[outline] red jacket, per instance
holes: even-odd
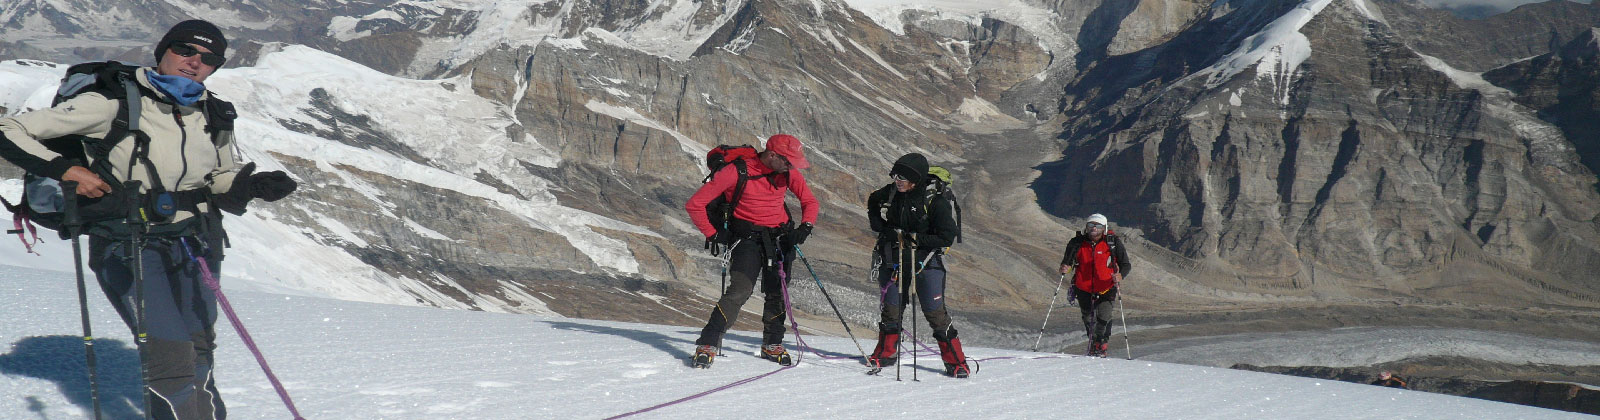
[[[1064,253],[1062,264],[1074,266],[1074,285],[1080,290],[1098,294],[1104,294],[1116,285],[1114,273],[1120,273],[1125,277],[1131,268],[1126,252],[1120,244],[1120,239],[1108,230],[1102,240],[1094,241],[1081,234],[1070,241]]]
[[[761,176],[773,172],[757,159],[747,159],[746,164],[748,176],[742,196],[733,212],[733,217],[764,227],[775,227],[790,221],[784,202],[786,192],[792,191],[800,201],[803,223],[814,223],[818,215],[819,202],[813,195],[800,170],[794,170],[768,177]],[[712,236],[716,231],[707,214],[706,205],[719,196],[732,191],[737,183],[738,173],[735,165],[729,164],[722,168],[689,199],[685,207],[696,227],[707,237]]]

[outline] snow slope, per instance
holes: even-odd
[[[1473,399],[1279,375],[1137,360],[1095,359],[970,347],[968,356],[985,360],[973,378],[957,381],[932,371],[933,359],[924,353],[919,382],[894,380],[893,375],[866,376],[858,362],[803,355],[799,367],[783,370],[752,355],[760,340],[756,333],[737,331],[727,337],[727,354],[710,370],[695,370],[684,365],[698,329],[360,303],[230,290],[229,296],[304,415],[311,419],[446,419],[605,418],[657,406],[768,373],[748,383],[639,414],[637,418],[1058,418],[1090,415],[1081,404],[1099,401],[1094,418],[1129,419],[1347,418],[1352,419],[1461,418],[1549,419],[1587,418],[1576,414]],[[71,274],[0,266],[0,318],[0,418],[82,418],[87,415],[78,312]],[[218,382],[233,419],[287,419],[287,412],[226,321],[219,323]],[[128,404],[139,399],[135,348],[102,296],[91,286],[91,308],[96,330],[103,396],[112,418],[135,416]],[[805,340],[830,357],[854,355],[857,349],[847,339],[807,336]]]
[[[1063,55],[1075,51],[1076,43],[1061,28],[1061,17],[1045,7],[1026,0],[995,0],[983,1],[961,0],[841,0],[849,7],[863,13],[883,28],[900,35],[904,34],[906,24],[901,17],[908,11],[930,12],[937,19],[948,19],[965,21],[978,26],[984,18],[991,18],[1008,22],[1023,28],[1031,35],[1039,38],[1044,49]]]
[[[366,16],[333,18],[327,30],[330,36],[346,41],[372,35],[370,31],[356,30],[361,23],[391,21],[414,27],[448,23],[457,18],[470,21],[469,29],[461,35],[436,39],[426,39],[413,64],[414,69],[429,70],[439,63],[452,69],[495,48],[533,46],[548,38],[578,38],[582,33],[567,33],[569,21],[576,20],[588,23],[600,18],[584,7],[606,7],[583,5],[579,2],[564,0],[552,5],[553,0],[463,1],[455,0],[432,1],[404,0]],[[613,36],[628,46],[655,55],[683,61],[744,5],[744,1],[729,1],[710,11],[718,17],[702,25],[694,25],[694,15],[699,12],[703,2],[684,0],[651,0],[649,6],[637,16],[628,16]],[[551,16],[542,15],[541,10],[554,7]]]
[[[372,172],[488,200],[535,228],[560,234],[593,261],[613,273],[636,273],[640,270],[625,242],[594,233],[593,227],[653,236],[654,232],[600,215],[558,205],[547,181],[526,175],[516,161],[555,167],[561,158],[530,136],[509,139],[505,128],[515,122],[508,108],[473,94],[467,79],[413,80],[389,76],[336,56],[303,46],[272,45],[253,67],[223,69],[208,80],[208,87],[239,108],[240,150],[246,160],[257,162],[261,171],[284,169],[272,153],[316,161],[320,170],[341,176],[345,186],[360,192],[378,207],[392,206],[381,185],[372,185],[345,168]],[[244,216],[226,218],[234,245],[223,273],[251,290],[386,303],[416,303],[418,296],[438,307],[467,307],[416,279],[399,278],[369,266],[340,245],[367,246],[353,230],[330,218],[316,220],[331,236],[277,220],[269,207],[257,206]],[[427,160],[419,163],[380,149],[359,147],[283,128],[284,120],[327,131],[312,106],[311,92],[320,90],[341,111],[370,118],[370,125]],[[0,61],[0,105],[9,114],[46,107],[66,66],[28,60]],[[42,256],[25,255],[16,240],[0,241],[0,263],[57,270],[70,266],[70,253],[41,251]],[[527,199],[511,196],[475,179],[478,174],[489,174],[517,188]],[[387,216],[427,237],[443,236],[403,218],[392,208],[379,208]],[[13,200],[20,195],[20,182],[0,183],[0,193]],[[529,300],[523,307],[542,307],[543,303]]]

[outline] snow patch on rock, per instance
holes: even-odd
[[[1299,31],[1333,1],[1331,0],[1306,0],[1267,25],[1260,31],[1243,40],[1235,50],[1211,66],[1194,74],[1205,79],[1205,86],[1209,89],[1221,86],[1243,71],[1254,68],[1258,79],[1264,78],[1271,81],[1278,103],[1287,104],[1289,99],[1289,89],[1297,74],[1299,68],[1312,54],[1310,40]]]

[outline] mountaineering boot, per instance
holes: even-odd
[[[873,369],[875,373],[885,367],[895,365],[898,360],[898,345],[900,340],[898,330],[888,333],[880,332],[880,340],[867,361],[868,365]]]
[[[961,379],[968,378],[970,375],[970,369],[966,363],[961,363],[959,364],[946,364],[945,374],[951,377]]]
[[[1107,345],[1105,342],[1096,341],[1092,341],[1089,345],[1087,356],[1094,357],[1099,357],[1103,358],[1106,357]]]
[[[762,358],[773,361],[783,366],[789,366],[793,365],[793,361],[791,357],[784,347],[780,344],[768,344],[762,346]]]
[[[717,347],[710,345],[699,345],[696,349],[693,359],[693,368],[709,368],[714,361],[717,351]]]
[[[946,375],[958,378],[967,378],[970,374],[970,370],[960,343],[959,338],[953,338],[947,341],[939,341],[938,343],[940,348],[942,361],[944,362]]]

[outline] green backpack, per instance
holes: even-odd
[[[957,224],[956,241],[958,243],[962,242],[962,223],[961,208],[957,199],[956,195],[951,188],[953,176],[947,169],[939,166],[930,166],[928,173],[930,177],[929,188],[929,203],[934,196],[943,195],[951,203]]]

